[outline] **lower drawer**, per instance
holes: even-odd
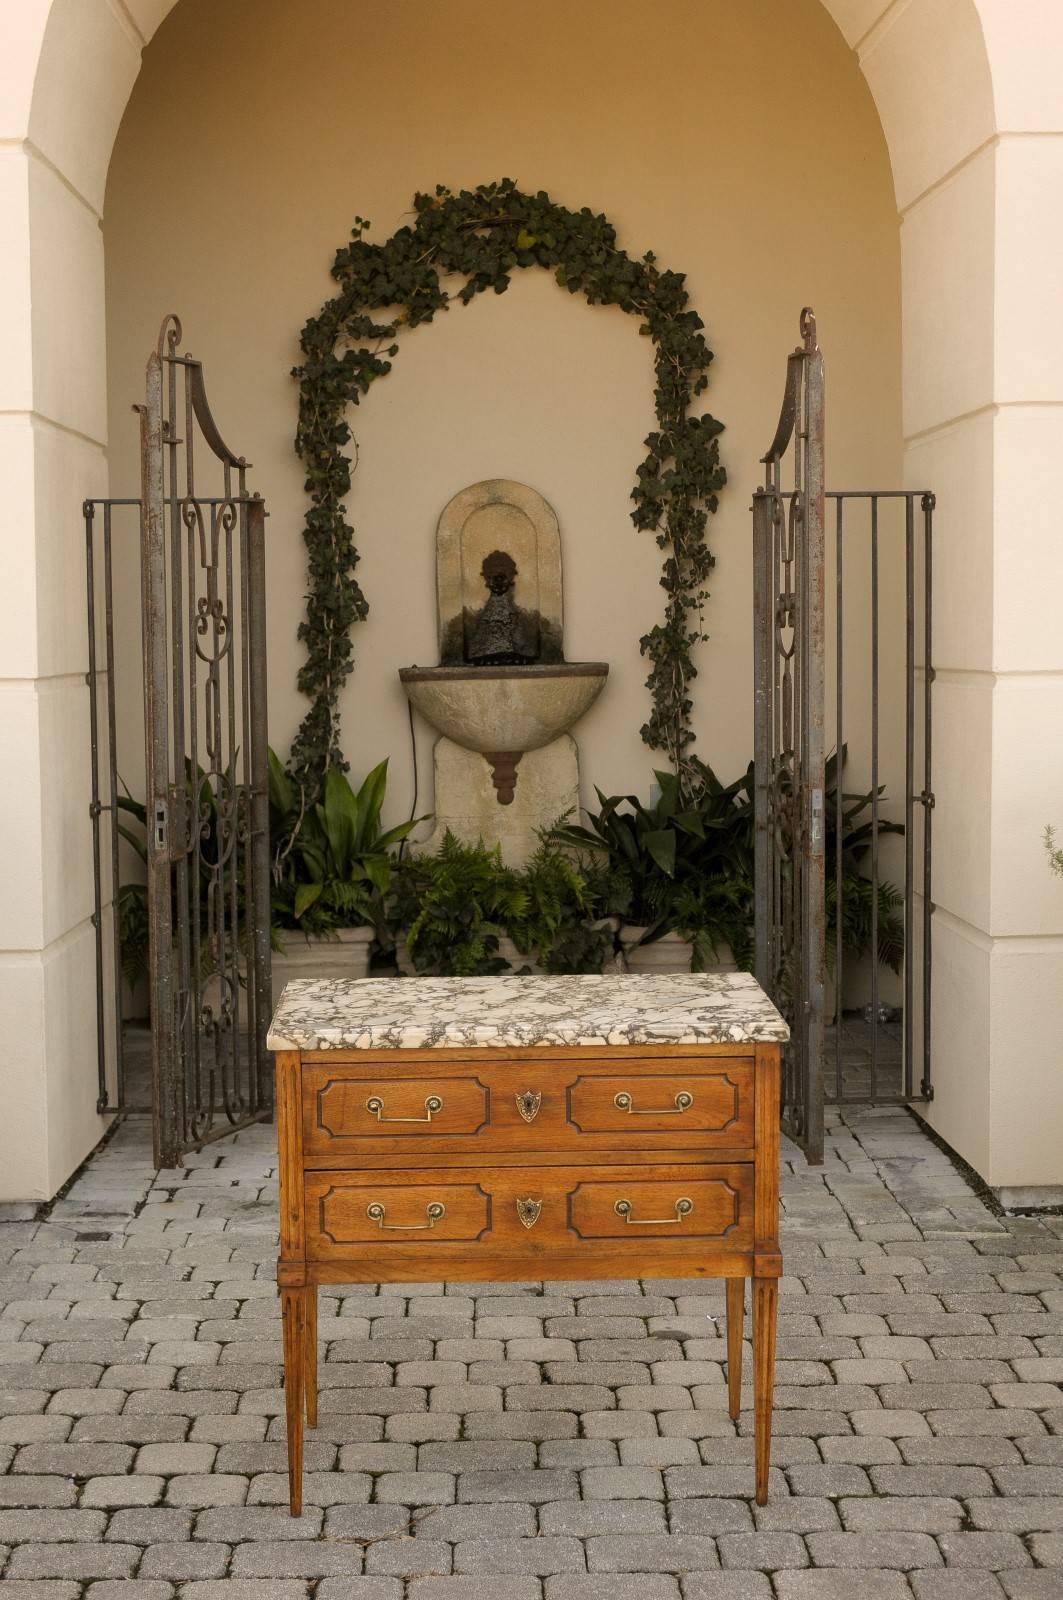
[[[646,1241],[670,1241],[674,1244],[748,1251],[753,1241],[753,1165],[700,1163],[665,1167],[530,1166],[433,1172],[375,1170],[310,1172],[305,1177],[307,1257],[321,1262],[405,1245],[439,1257],[442,1273],[449,1253],[504,1247],[511,1256],[534,1256],[548,1249],[591,1249],[604,1242],[635,1257]]]

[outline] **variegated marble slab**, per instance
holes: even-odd
[[[751,975],[731,972],[710,974],[378,979],[298,979],[287,983],[270,1026],[268,1044],[271,1050],[320,1050],[621,1045],[739,1043],[787,1040],[788,1026]]]

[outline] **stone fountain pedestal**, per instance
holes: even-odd
[[[542,748],[528,751],[521,756],[512,802],[501,806],[484,755],[464,748],[444,736],[434,746],[435,826],[430,837],[416,848],[437,851],[447,829],[464,843],[473,844],[482,839],[488,846],[498,843],[506,866],[521,867],[537,846],[539,830],[550,826],[566,813],[575,821],[579,803],[579,770],[577,745],[571,736],[566,733]]]
[[[440,517],[435,543],[440,665],[399,669],[411,705],[441,734],[434,752],[434,832],[421,849],[437,849],[447,829],[465,843],[499,844],[506,864],[521,866],[537,847],[539,831],[579,812],[578,750],[568,731],[598,698],[609,672],[606,662],[566,662],[563,650],[560,532],[555,512],[534,488],[497,478],[469,486],[452,498]]]

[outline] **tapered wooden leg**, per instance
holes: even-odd
[[[282,1289],[284,1377],[290,1505],[291,1516],[301,1515],[303,1451],[304,1324],[305,1292],[302,1288]]]
[[[306,1420],[309,1427],[317,1427],[318,1413],[318,1330],[317,1326],[318,1292],[316,1284],[310,1284],[304,1291],[304,1379]]]
[[[778,1297],[778,1280],[774,1278],[753,1278],[754,1411],[755,1439],[755,1498],[758,1505],[766,1504],[768,1496]]]
[[[726,1326],[727,1348],[728,1409],[732,1420],[738,1420],[741,1407],[741,1395],[745,1280],[741,1278],[727,1278],[726,1283]]]

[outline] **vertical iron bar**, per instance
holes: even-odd
[[[932,685],[934,678],[932,659],[932,558],[933,514],[936,504],[935,495],[928,493],[921,498],[924,517],[924,697],[923,717],[924,727],[924,783],[923,914],[923,1073],[920,1090],[925,1099],[933,1099],[931,1071],[932,937],[932,818],[934,803],[932,780]]]
[[[254,910],[252,940],[248,941],[255,993],[255,1030],[251,1057],[254,1071],[252,1109],[257,1112],[263,1106],[259,1086],[268,1083],[266,1037],[272,1006],[270,919],[271,894],[268,785],[266,615],[265,565],[265,510],[263,501],[256,495],[248,505],[248,613],[244,619],[250,660],[251,750],[251,826],[253,859],[252,890]]]
[[[802,724],[804,805],[807,809],[802,828],[805,838],[803,917],[807,1053],[806,1152],[810,1164],[823,1160],[823,1016],[825,945],[825,810],[824,702],[825,498],[824,466],[825,448],[824,369],[812,315],[808,311],[801,317],[807,354],[805,431],[807,436],[804,491],[806,514],[804,523],[807,613],[806,629],[807,655],[802,667]]]
[[[870,1091],[872,1103],[876,1099],[877,1085],[879,1018],[878,954],[879,948],[879,884],[878,861],[879,791],[879,579],[878,556],[878,496],[871,495],[871,739],[872,832],[871,839],[872,918],[871,937],[871,1046]]]
[[[112,946],[117,1087],[117,1104],[120,1110],[125,1107],[125,1057],[123,980],[121,955],[120,900],[120,839],[118,819],[117,719],[116,708],[112,540],[112,506],[105,502],[103,529],[106,683],[107,703],[109,804],[111,867]]]
[[[755,977],[768,994],[774,989],[771,956],[772,897],[770,878],[769,828],[770,824],[769,794],[772,771],[772,675],[773,611],[771,584],[771,501],[766,491],[757,489],[753,499],[754,634],[754,688],[755,954]]]
[[[905,498],[905,855],[903,904],[904,949],[903,1004],[903,1051],[904,1093],[906,1098],[912,1097],[913,1079],[913,1062],[912,1055],[914,1020],[913,1014],[914,906],[914,767],[915,691],[914,498],[908,494]]]
[[[189,843],[197,837],[197,821],[191,809],[191,796],[185,773],[185,738],[184,649],[195,649],[193,640],[185,640],[182,618],[183,593],[179,437],[177,401],[177,365],[171,356],[166,361],[166,413],[164,431],[168,477],[168,549],[170,569],[171,654],[172,822],[176,911],[176,1023],[175,1046],[179,1057],[174,1074],[179,1079],[181,1113],[180,1118],[182,1143],[187,1139],[188,1066],[190,1050],[190,1028],[195,1028],[195,1018],[189,1016],[190,971],[194,953],[194,933],[189,924]]]
[[[231,839],[223,842],[219,831],[219,854],[224,853],[225,869],[222,879],[223,926],[219,965],[226,969],[223,975],[230,983],[228,1023],[222,1047],[228,1060],[229,1095],[224,1094],[225,1073],[222,1074],[224,1108],[233,1118],[244,1108],[240,1088],[240,1049],[239,914],[238,882],[239,878],[239,734],[236,717],[238,652],[235,637],[243,625],[236,599],[234,581],[234,541],[236,537],[237,517],[235,506],[230,501],[221,509],[220,520],[225,559],[225,604],[228,621],[228,643],[226,655],[225,759],[222,767],[219,753],[219,793],[225,793]],[[224,917],[224,899],[228,898],[228,916]],[[224,994],[220,1004],[224,1015]]]
[[[96,962],[96,1031],[98,1086],[96,1109],[98,1114],[105,1112],[109,1104],[106,1076],[106,1034],[104,1009],[102,876],[100,826],[101,812],[99,773],[98,686],[96,624],[96,590],[94,552],[94,505],[89,499],[83,503],[86,550],[86,579],[88,646],[88,669],[86,677],[89,699],[92,848],[94,909],[92,915]]]
[[[147,811],[147,851],[153,1071],[157,1090],[153,1106],[154,1157],[157,1168],[181,1165],[181,1147],[174,1023],[175,1017],[170,858],[171,837],[168,781],[166,604],[161,359],[154,351],[147,364],[145,404],[141,412],[142,549],[141,563],[145,701],[145,735]]]
[[[844,501],[840,496],[836,502],[836,729],[835,752],[835,848],[834,856],[835,902],[835,1099],[840,1102],[843,1098],[842,1055],[842,1037],[843,1027],[842,1004],[844,969],[843,942],[843,810],[844,741],[843,732],[844,706],[844,552]]]

